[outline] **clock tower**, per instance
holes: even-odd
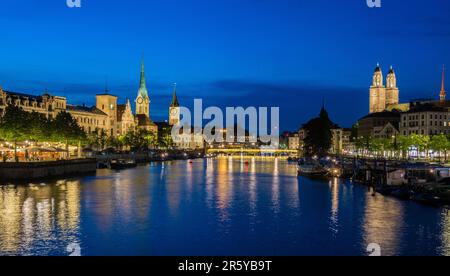
[[[171,104],[169,108],[169,123],[171,126],[176,125],[180,123],[180,107],[177,96],[176,91],[176,84],[174,84],[173,96]]]
[[[136,114],[139,115],[146,115],[146,117],[150,118],[150,100],[148,94],[148,92],[146,86],[145,74],[144,61],[142,61],[141,68],[140,84],[137,97],[135,101],[136,107]]]

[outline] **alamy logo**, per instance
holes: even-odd
[[[71,8],[81,8],[81,0],[67,0],[66,2],[68,7]]]
[[[370,8],[381,8],[382,4],[381,5],[381,0],[367,0],[367,6]]]
[[[202,99],[194,99],[194,112],[193,117],[191,110],[185,107],[180,107],[181,120],[172,129],[172,139],[177,142],[184,137],[190,137],[191,135],[202,136],[203,140],[208,143],[222,143],[226,141],[228,143],[243,143],[247,142],[256,144],[258,141],[265,144],[267,148],[278,148],[279,144],[279,107],[258,107],[249,107],[245,109],[242,107],[227,107],[225,115],[219,107],[211,106],[203,110],[203,103]],[[209,122],[204,126],[204,120]],[[224,118],[227,124],[224,127]],[[192,128],[192,116],[194,123]]]

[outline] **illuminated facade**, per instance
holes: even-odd
[[[131,105],[130,100],[127,100],[126,104],[118,105],[117,108],[117,135],[124,135],[129,131],[134,129],[136,125],[135,118],[133,114]]]
[[[397,81],[395,73],[391,66],[387,79],[386,86],[384,84],[383,74],[381,69],[379,65],[377,65],[372,80],[372,84],[370,88],[370,113],[383,112],[391,106],[399,105],[399,90],[397,86]]]
[[[136,107],[136,123],[137,127],[156,133],[158,132],[158,128],[156,124],[151,120],[150,115],[150,100],[147,89],[146,85],[145,72],[145,66],[143,60],[141,66],[140,83],[138,91],[138,94],[135,101]]]
[[[448,108],[437,106],[433,104],[424,104],[412,107],[410,111],[402,114],[401,117],[400,130],[400,134],[405,135],[417,134],[422,135],[427,135],[450,134],[450,114]]]
[[[109,136],[118,137],[116,136],[125,135],[128,131],[137,127],[157,133],[158,129],[150,118],[150,100],[146,86],[144,64],[142,62],[141,69],[140,83],[136,102],[136,115],[133,114],[131,104],[129,100],[124,104],[118,104],[118,97],[110,94],[106,90],[105,93],[96,95],[96,106],[76,105],[68,104],[66,97],[55,96],[51,95],[47,92],[39,96],[7,91],[3,90],[0,86],[0,117],[4,115],[7,105],[14,105],[19,107],[28,112],[35,112],[44,114],[46,118],[55,118],[59,112],[65,111],[71,114],[78,124],[87,134],[99,131],[103,131]],[[171,122],[177,122],[177,114],[179,119],[179,106],[174,106],[179,104],[174,90],[174,101],[171,108]],[[175,109],[178,111],[175,115]]]
[[[174,85],[174,88],[172,100],[171,104],[169,108],[169,123],[171,126],[178,125],[180,122],[180,107],[177,96],[176,91],[176,85]]]
[[[42,95],[38,96],[14,92],[6,91],[0,87],[0,116],[3,115],[7,106],[12,105],[19,107],[28,112],[36,112],[45,115],[46,118],[54,118],[60,111],[66,110],[67,102],[66,97],[52,96],[47,93],[47,92]]]

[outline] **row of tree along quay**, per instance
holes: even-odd
[[[385,139],[376,139],[364,137],[358,138],[356,128],[352,138],[355,148],[354,154],[349,156],[329,154],[332,144],[332,129],[338,127],[329,119],[327,111],[323,108],[319,116],[311,120],[302,127],[306,133],[303,149],[304,159],[309,159],[311,163],[319,164],[325,168],[325,177],[339,177],[351,179],[355,183],[367,185],[374,196],[379,193],[407,200],[412,200],[422,203],[438,206],[450,206],[450,167],[446,166],[447,160],[447,153],[450,149],[450,136],[442,134],[431,136],[414,134],[407,136],[396,136]]]
[[[199,156],[198,152],[192,153],[173,150],[173,143],[171,135],[171,129],[167,127],[161,130],[159,135],[151,131],[137,128],[129,131],[124,135],[117,137],[110,136],[103,130],[97,129],[87,135],[69,113],[62,111],[54,118],[47,118],[38,112],[27,112],[18,107],[11,105],[6,108],[4,116],[0,119],[0,147],[1,161],[6,162],[54,161],[64,159],[70,159],[69,147],[76,148],[75,157],[87,156],[93,158],[107,154],[134,156],[132,155],[147,156],[146,161],[165,159],[174,159],[189,156]],[[48,158],[39,159],[34,157],[47,153]],[[56,147],[59,154],[54,154]],[[37,152],[42,154],[33,154]]]

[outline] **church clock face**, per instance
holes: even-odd
[[[137,100],[138,103],[141,104],[144,102],[143,98],[139,97]]]
[[[172,109],[171,111],[171,115],[174,116],[176,116],[178,114],[178,110],[176,109]]]

